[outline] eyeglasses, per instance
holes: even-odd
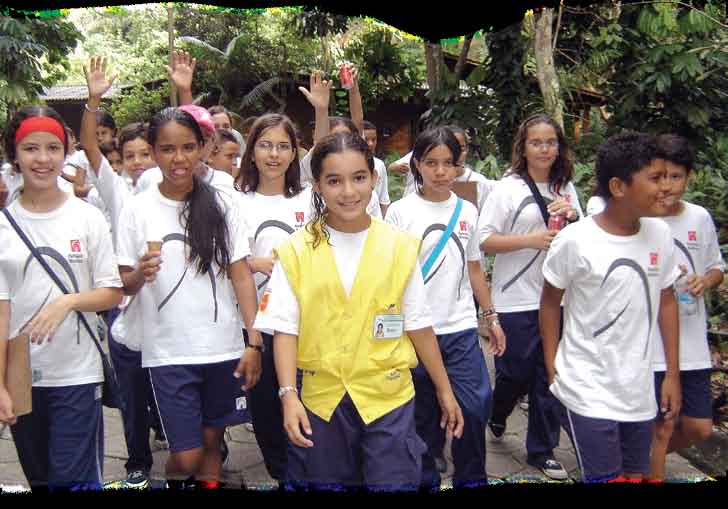
[[[531,140],[526,143],[532,148],[537,149],[545,148],[550,149],[555,148],[559,146],[559,142],[555,138],[550,140],[543,141],[539,140]]]
[[[278,152],[287,152],[293,149],[291,143],[282,143],[274,144],[270,142],[266,141],[261,141],[256,144],[256,148],[269,152],[273,152],[274,146]]]

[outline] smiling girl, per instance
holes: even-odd
[[[122,297],[120,277],[114,259],[111,239],[106,221],[98,209],[59,189],[58,182],[68,144],[62,120],[54,110],[41,106],[29,106],[20,110],[8,125],[4,136],[6,153],[23,176],[24,189],[19,198],[8,206],[7,210],[72,294],[64,295],[37,261],[4,216],[0,216],[0,324],[0,421],[12,424],[13,437],[23,471],[32,490],[57,489],[100,489],[102,481],[103,437],[103,421],[101,400],[102,364],[96,346],[75,314],[82,311],[89,323],[96,323],[95,313],[118,305]],[[21,334],[29,337],[32,374],[32,412],[16,419],[5,387],[5,354],[9,338],[22,342]]]
[[[346,133],[326,137],[314,148],[311,160],[313,170],[315,215],[306,228],[297,232],[275,249],[278,260],[261,303],[255,327],[274,329],[275,362],[283,408],[284,425],[292,445],[289,451],[288,480],[294,487],[332,488],[365,486],[371,489],[416,489],[420,480],[421,456],[425,448],[414,427],[414,389],[410,369],[416,365],[418,355],[434,382],[442,411],[441,425],[460,437],[463,416],[451,390],[432,328],[417,256],[417,240],[365,213],[372,192],[374,168],[371,154],[361,136]],[[296,368],[302,370],[301,400],[296,383]],[[383,323],[383,338],[376,338],[376,324]]]

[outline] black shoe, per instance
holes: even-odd
[[[540,470],[547,477],[554,480],[567,480],[570,478],[568,473],[561,463],[552,458],[548,458],[537,461],[526,460],[528,464]]]
[[[489,440],[493,442],[503,442],[506,426],[498,424],[491,422],[489,422],[487,426],[487,435]]]

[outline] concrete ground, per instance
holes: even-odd
[[[526,464],[525,436],[527,423],[527,413],[517,406],[508,421],[505,439],[500,443],[487,443],[486,469],[489,479],[516,482],[520,480],[547,480],[540,472]],[[269,489],[275,487],[275,482],[267,473],[254,435],[241,426],[229,429],[230,471],[225,471],[223,480],[227,487],[238,488],[243,478],[250,488]],[[120,414],[115,410],[104,408],[105,428],[105,450],[104,473],[106,481],[125,478],[124,463],[126,459],[126,449]],[[9,429],[5,429],[0,436],[0,488],[10,491],[27,489],[27,483],[23,475]],[[680,481],[703,477],[704,473],[692,466],[689,461],[676,453],[668,455],[666,479]],[[567,435],[562,431],[560,445],[555,451],[555,456],[567,469],[574,480],[579,478],[576,458]],[[168,455],[168,451],[155,451],[152,473],[154,479],[164,479],[164,465]],[[452,473],[452,459],[446,446],[446,458],[448,462],[448,471],[443,476],[443,486],[450,482]],[[494,372],[492,356],[486,356],[492,383]]]

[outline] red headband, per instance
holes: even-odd
[[[65,144],[65,129],[58,121],[50,117],[37,116],[25,119],[20,124],[15,135],[15,145],[19,144],[25,137],[34,132],[46,132],[54,135]]]

